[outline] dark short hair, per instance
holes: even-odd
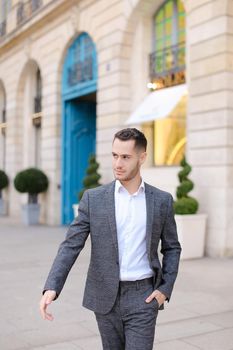
[[[125,128],[127,129],[123,129],[117,132],[114,136],[113,143],[116,138],[122,141],[135,140],[135,147],[139,149],[144,149],[146,152],[147,144],[147,140],[145,136],[142,132],[135,128]]]

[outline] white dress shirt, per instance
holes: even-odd
[[[142,181],[137,192],[131,195],[121,183],[116,179],[115,190],[115,211],[117,230],[118,247],[119,251],[120,279],[122,281],[133,281],[153,276],[153,271],[150,267],[146,247],[146,211],[145,188],[144,182]]]

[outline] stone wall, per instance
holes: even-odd
[[[187,14],[187,30],[188,38],[187,42],[189,55],[187,56],[189,99],[188,128],[188,157],[193,167],[193,178],[196,184],[195,194],[200,199],[201,211],[208,213],[208,232],[206,246],[207,254],[213,256],[233,255],[233,232],[232,228],[233,196],[232,186],[233,162],[233,117],[232,113],[233,103],[233,29],[232,25],[233,7],[233,1],[198,1],[185,1]]]

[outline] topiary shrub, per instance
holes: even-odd
[[[175,214],[185,215],[186,214],[194,214],[197,212],[198,208],[198,203],[196,199],[190,196],[188,196],[188,193],[194,188],[194,184],[193,183],[188,177],[192,169],[191,167],[186,161],[185,156],[181,161],[180,165],[184,168],[178,173],[178,176],[180,184],[177,188],[176,194],[177,198],[177,199],[174,203],[174,210]]]
[[[99,163],[96,160],[96,158],[94,154],[91,154],[89,158],[89,162],[88,167],[86,171],[86,175],[83,180],[83,182],[84,188],[80,191],[78,195],[78,198],[80,201],[85,190],[97,187],[101,185],[99,182],[101,176],[97,171],[99,167]]]
[[[47,190],[48,186],[48,179],[46,175],[40,170],[36,168],[29,168],[17,173],[17,174],[14,180],[14,185],[17,191],[18,191],[22,193],[28,193],[28,203],[37,203],[38,194]]]
[[[8,186],[9,182],[9,180],[7,174],[2,170],[0,170],[0,200],[2,197],[2,190]]]

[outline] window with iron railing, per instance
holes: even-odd
[[[94,56],[94,49],[92,41],[87,35],[83,35],[77,43],[73,49],[73,61],[68,70],[68,86],[74,86],[74,85],[92,80],[94,77],[93,75],[95,63]]]
[[[6,32],[7,20],[7,16],[11,8],[11,0],[1,0],[0,3],[0,37],[1,37],[5,36]]]
[[[42,89],[42,85],[40,69],[37,69],[36,76],[36,96],[34,100],[34,113],[38,113],[41,112],[41,107],[42,109],[41,103]]]
[[[40,70],[38,69],[37,68],[36,77],[36,95],[34,98],[34,105],[33,110],[34,108],[33,117],[33,122],[34,126],[39,127],[41,127],[42,107],[42,86]]]
[[[185,83],[185,56],[186,52],[185,33],[185,12],[183,4],[181,0],[166,0],[155,14],[153,23],[154,31],[154,42],[153,51],[149,57],[150,81],[148,87],[154,90],[165,88],[180,84]],[[156,115],[154,121],[150,123],[150,127],[145,122],[144,128],[150,130],[150,135],[153,135],[151,141],[153,151],[153,164],[157,166],[174,165],[178,165],[184,154],[186,142],[186,124],[187,96],[184,96],[179,102],[174,110],[166,117],[160,120],[156,120]]]
[[[30,0],[26,1],[20,1],[17,6],[17,25],[19,25],[26,21],[28,19],[37,11],[42,7],[43,3],[43,1],[41,0]]]
[[[41,161],[41,134],[42,114],[42,82],[40,70],[38,67],[36,73],[35,87],[34,108],[33,118],[34,132],[35,152],[34,156],[35,162],[35,166],[36,166],[40,167]]]
[[[165,47],[150,54],[150,76],[153,81],[157,78],[165,78],[170,75],[181,72],[185,71],[185,42],[183,42],[169,47]]]
[[[150,54],[149,58],[150,76],[151,82],[157,83],[157,88],[160,88],[172,85],[176,85],[185,81],[185,13],[182,1],[180,0],[167,0],[157,12],[154,18],[154,51]]]
[[[5,136],[6,132],[6,111],[4,108],[2,111],[2,121],[0,123],[0,127],[2,135]]]

